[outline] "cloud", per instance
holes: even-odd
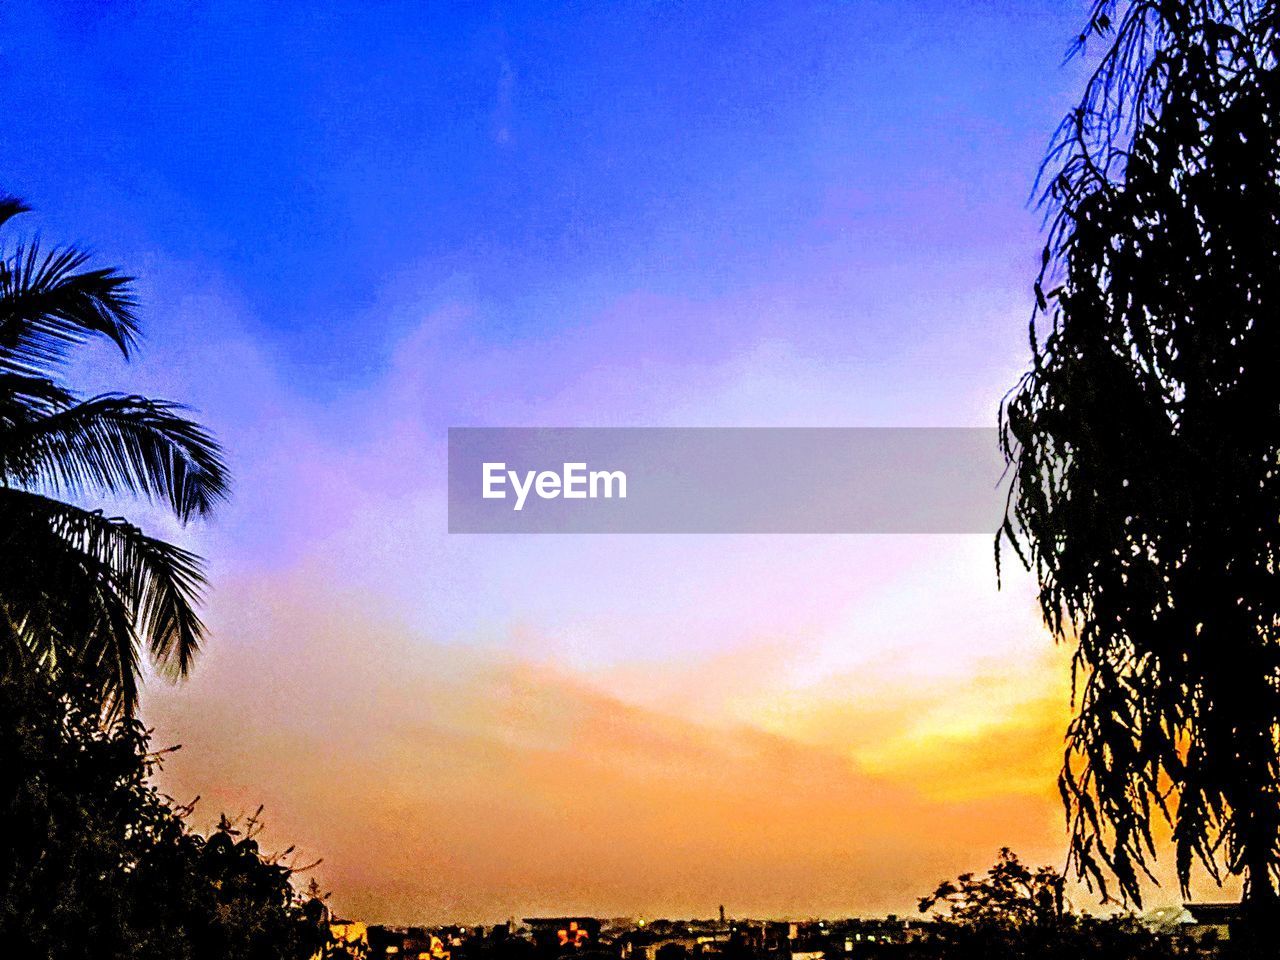
[[[242,493],[205,539],[217,573],[208,618],[213,636],[192,680],[181,687],[149,686],[144,713],[161,741],[185,744],[164,769],[164,785],[180,798],[202,794],[201,817],[267,806],[268,840],[326,858],[320,871],[340,910],[372,921],[493,920],[535,911],[711,915],[722,901],[733,915],[905,911],[941,878],[983,865],[1007,842],[1037,861],[1058,859],[1062,821],[1049,783],[1037,788],[1059,735],[1052,724],[1054,685],[1001,680],[990,664],[1044,678],[1054,670],[1037,652],[1046,644],[1024,586],[996,594],[986,539],[746,537],[465,538],[444,533],[443,430],[453,423],[818,422],[880,396],[879,383],[786,340],[761,337],[769,309],[734,312],[740,303],[625,294],[589,322],[530,341],[491,339],[481,308],[458,301],[424,308],[378,378],[316,398],[291,390],[264,346],[247,334],[231,297],[191,294],[193,324],[164,348],[151,376],[175,386],[204,362],[196,399],[236,453]]]
[[[488,920],[540,910],[580,910],[600,913],[711,914],[721,901],[738,915],[903,910],[931,884],[1017,838],[1038,852],[1052,850],[1057,816],[1051,800],[1010,793],[963,799],[929,797],[927,763],[905,778],[871,773],[843,752],[739,723],[701,723],[624,701],[600,688],[589,674],[431,641],[376,613],[371,599],[300,578],[223,587],[215,614],[218,639],[188,685],[149,688],[146,710],[160,743],[185,742],[162,773],[165,787],[181,799],[202,793],[201,817],[267,805],[268,839],[326,858],[320,872],[341,910],[371,919],[405,922],[428,919]]]

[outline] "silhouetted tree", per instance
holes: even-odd
[[[175,807],[148,780],[156,758],[149,753],[147,733],[135,719],[123,718],[103,724],[94,688],[59,685],[40,672],[0,680],[0,882],[0,955],[75,960],[86,957],[139,960],[302,960],[311,956],[326,943],[323,905],[294,893],[291,866],[258,850],[252,819],[245,831],[225,818],[207,838],[187,828],[189,808]]]
[[[967,923],[978,923],[991,920],[1003,923],[1047,923],[1061,918],[1066,910],[1063,877],[1050,867],[1041,867],[1033,871],[1024,865],[1009,848],[1002,848],[995,863],[984,875],[962,874],[954,881],[945,881],[930,895],[921,899],[919,905],[921,913],[941,907],[949,919]]]
[[[117,393],[81,399],[58,379],[71,350],[94,338],[103,338],[129,357],[138,337],[130,279],[112,270],[86,269],[86,255],[68,247],[44,251],[34,241],[0,254],[0,675],[39,669],[54,673],[72,672],[91,681],[104,708],[130,714],[136,704],[139,646],[145,646],[154,662],[174,675],[186,675],[204,631],[194,608],[203,582],[199,559],[187,551],[147,535],[129,522],[80,505],[97,497],[142,496],[166,505],[181,521],[208,514],[226,493],[228,480],[216,443],[173,403]],[[17,199],[0,197],[0,227],[26,209]]]
[[[1002,849],[995,864],[983,875],[964,874],[955,880],[942,882],[934,893],[920,900],[920,912],[936,911],[938,917],[915,955],[953,960],[1077,960],[1165,960],[1176,953],[1170,938],[1156,935],[1131,916],[1097,917],[1073,913],[1064,896],[1064,878],[1049,866],[1030,870],[1009,849]]]
[[[1106,50],[1079,106],[1062,125],[1043,174],[1053,214],[1031,327],[1032,366],[1003,405],[1002,439],[1014,476],[1003,534],[1038,575],[1042,609],[1056,636],[1075,645],[1076,715],[1069,728],[1061,788],[1070,816],[1072,865],[1107,895],[1109,873],[1123,896],[1141,903],[1140,884],[1157,849],[1153,821],[1169,822],[1184,893],[1197,860],[1213,875],[1244,874],[1251,914],[1274,917],[1280,836],[1280,471],[1280,82],[1276,2],[1172,1],[1096,4],[1080,42],[1101,41]]]

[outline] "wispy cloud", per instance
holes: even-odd
[[[341,909],[375,920],[488,919],[531,910],[708,914],[723,900],[732,912],[766,914],[902,910],[940,878],[982,863],[1007,842],[1036,858],[1055,859],[1061,829],[1051,779],[1062,693],[1024,582],[997,594],[986,538],[465,538],[444,533],[444,428],[453,423],[748,422],[807,422],[857,407],[877,389],[846,368],[786,340],[733,331],[728,303],[696,303],[635,293],[622,297],[592,322],[529,346],[485,342],[480,307],[457,301],[425,308],[369,386],[316,399],[288,389],[268,351],[246,334],[234,300],[208,296],[190,301],[190,324],[163,344],[146,375],[161,379],[203,364],[198,400],[239,456],[242,497],[198,545],[212,552],[218,574],[209,615],[213,638],[191,681],[178,689],[152,684],[145,711],[163,739],[186,744],[164,773],[175,794],[203,794],[204,816],[267,805],[272,836],[326,858],[322,871]],[[927,416],[928,402],[903,416]]]
[[[1052,851],[1056,810],[1050,798],[1003,790],[961,800],[928,796],[933,761],[920,761],[910,777],[874,774],[844,752],[738,722],[701,722],[627,702],[601,688],[589,674],[429,641],[390,619],[380,621],[370,600],[311,580],[260,583],[220,591],[218,637],[195,679],[182,690],[153,687],[146,710],[162,741],[181,739],[187,745],[166,765],[165,784],[180,797],[203,793],[202,816],[267,804],[272,838],[294,841],[327,859],[320,871],[341,909],[372,918],[406,921],[428,918],[491,919],[523,911],[561,909],[611,913],[711,913],[721,900],[737,913],[769,914],[903,909],[917,892],[1017,836],[1038,855]]]

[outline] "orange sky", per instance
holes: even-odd
[[[160,744],[184,744],[166,763],[162,782],[179,800],[202,795],[197,825],[265,804],[269,845],[298,844],[342,912],[369,921],[491,921],[543,912],[613,915],[703,915],[811,916],[906,912],[941,879],[989,865],[1004,844],[1031,862],[1062,865],[1065,835],[1055,784],[1068,708],[1067,659],[1044,634],[1029,578],[1010,569],[998,590],[988,536],[817,537],[456,537],[446,534],[443,431],[431,404],[440,386],[423,374],[440,316],[432,313],[401,345],[378,382],[326,404],[296,395],[222,300],[196,302],[215,327],[191,330],[175,364],[148,370],[157,394],[182,394],[172,379],[198,355],[204,408],[236,406],[237,423],[220,419],[241,485],[220,522],[188,533],[188,543],[211,558],[210,640],[191,680],[178,687],[150,682],[143,708]],[[494,401],[493,423],[600,423],[607,402],[614,422],[730,424],[831,425],[880,396],[837,361],[772,345],[715,366],[679,368],[664,386],[632,369],[591,367],[551,396]],[[896,411],[896,424],[987,423],[994,386],[958,405],[951,387]],[[489,355],[449,373],[448,390],[462,392],[504,380],[505,360]],[[650,393],[593,394],[591,384],[640,383]],[[1168,887],[1152,903],[1177,900]]]
[[[217,636],[193,681],[178,689],[153,684],[147,714],[160,744],[181,740],[185,748],[167,762],[163,782],[178,798],[203,795],[197,821],[266,804],[270,839],[326,860],[317,871],[341,911],[374,921],[490,920],[545,911],[640,915],[712,915],[720,903],[737,915],[829,915],[904,910],[942,877],[989,863],[1000,845],[1012,844],[1033,860],[1060,860],[1061,820],[1053,783],[1064,711],[1059,658],[1046,654],[1035,673],[978,675],[913,685],[867,674],[830,680],[821,688],[772,694],[751,721],[718,707],[714,718],[677,704],[645,705],[635,675],[617,678],[448,645],[417,642],[402,624],[374,620],[349,596],[300,589],[295,581],[220,591]],[[741,654],[744,671],[781,669],[780,654],[768,648]],[[717,683],[736,683],[704,664],[679,696],[692,696],[700,670],[711,698]],[[661,668],[648,677],[656,689],[669,686]]]

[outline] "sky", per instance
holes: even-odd
[[[237,479],[234,499],[213,521],[186,529],[141,508],[150,528],[194,546],[209,559],[208,644],[188,682],[149,681],[142,713],[160,744],[182,743],[161,774],[164,788],[183,801],[199,795],[198,825],[264,805],[268,845],[296,844],[340,912],[373,922],[494,921],[544,912],[649,916],[800,916],[905,913],[942,878],[986,866],[1006,844],[1032,862],[1062,865],[1065,830],[1054,783],[1069,706],[1067,659],[1043,631],[1029,578],[1011,571],[997,591],[991,536],[471,536],[446,533],[444,437],[449,426],[993,426],[999,400],[1027,363],[1026,328],[1042,236],[1032,186],[1048,137],[1080,87],[1083,65],[1062,58],[1085,13],[1078,0],[549,4],[81,2],[0,6],[0,83],[8,93],[0,135],[0,186],[37,208],[16,230],[80,244],[138,277],[146,346],[132,365],[93,349],[72,373],[83,390],[127,389],[190,402],[224,442]]]

